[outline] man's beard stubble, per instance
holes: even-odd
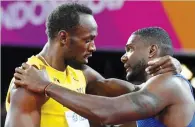
[[[147,78],[147,73],[146,75],[145,69],[147,66],[147,64],[145,60],[143,59],[142,59],[138,61],[137,64],[132,67],[132,70],[130,74],[126,76],[126,79],[130,82],[135,84],[138,85],[144,82],[146,82]]]

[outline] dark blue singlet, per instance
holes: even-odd
[[[153,117],[151,117],[146,119],[140,120],[139,120],[135,123],[137,123],[137,127],[167,127],[165,125]],[[187,81],[191,89],[192,94],[194,97],[192,87],[189,81],[181,75],[179,74],[178,74],[174,76],[180,77],[186,81]],[[195,127],[195,112],[192,120],[188,126],[186,127]]]

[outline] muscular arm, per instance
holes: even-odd
[[[23,88],[12,88],[10,92],[10,107],[7,114],[6,118],[5,127],[40,127],[40,118],[41,112],[40,114],[41,106],[43,103],[42,99],[41,101],[41,96],[33,94],[33,93],[28,91]]]
[[[167,106],[172,104],[171,100],[173,100],[171,95],[170,88],[168,85],[164,85],[163,82],[164,78],[162,77],[158,77],[146,83],[144,87],[139,91],[132,93],[127,94],[116,97],[108,98],[110,97],[104,97],[92,95],[86,95],[74,92],[56,85],[51,85],[47,90],[48,95],[60,103],[74,111],[79,114],[91,120],[105,124],[120,124],[126,122],[132,121],[149,117],[155,115],[162,110]],[[156,86],[158,82],[158,87],[156,87]]]
[[[104,96],[112,97],[121,95],[127,93],[131,92],[131,91],[135,90],[134,85],[132,85],[129,83],[125,81],[117,79],[106,79],[103,77],[96,71],[90,67],[86,65],[84,67],[83,65],[83,70],[87,83],[86,93],[88,94]],[[98,123],[93,121],[89,121],[91,127],[99,127],[102,126]]]
[[[113,78],[107,79],[103,78],[100,74],[93,69],[86,65],[83,70],[85,76],[87,81],[87,86],[86,93],[89,94],[104,96],[111,97],[119,96],[127,93],[134,92],[140,89],[140,87],[126,81],[118,79]]]
[[[112,78],[110,79],[106,79],[103,77],[96,71],[90,67],[86,65],[84,67],[83,65],[83,70],[87,83],[86,93],[88,94],[104,96],[111,97],[120,96],[120,95],[135,91],[139,90],[139,87],[132,84],[128,82],[121,80]],[[91,127],[99,127],[102,126],[98,123],[93,121],[89,121]]]
[[[112,78],[108,79],[100,80],[94,82],[94,83],[88,86],[87,93],[89,94],[105,96],[110,97],[114,97],[122,95],[127,93],[134,92],[139,90],[141,86],[137,86],[133,84],[123,80]]]
[[[141,109],[137,111],[140,111],[145,108],[139,108],[142,103],[151,108],[156,102],[154,98],[152,97],[147,99],[148,96],[146,95],[147,91],[143,92],[145,88],[143,88],[137,92],[135,92],[117,97],[109,98],[110,97],[105,97],[90,95],[86,95],[80,94],[59,86],[57,85],[47,86],[47,91],[48,95],[60,103],[79,114],[87,118],[97,122],[101,122],[106,124],[110,123],[115,124],[121,123],[124,121],[119,121],[123,119],[127,121],[133,120],[139,118],[137,117],[144,118],[146,117],[146,113],[145,115],[136,115],[135,114],[136,118],[133,118],[136,109]],[[14,74],[15,78],[17,78],[20,80],[15,80],[16,85],[25,87],[30,90],[37,92],[42,93],[45,88],[48,84],[47,74],[45,70],[44,69],[40,71],[36,69],[31,66],[24,64],[28,69],[24,70],[19,68],[16,69],[16,73]],[[147,89],[151,94],[148,95],[154,95],[158,97],[163,100],[164,98],[161,97],[166,97],[167,100],[167,94],[167,90],[162,91],[164,92],[160,92],[154,93],[156,92],[153,92],[158,90],[154,90],[150,91],[152,90],[148,88]],[[164,101],[160,101],[157,103],[160,103],[158,107],[159,111],[166,105],[170,103]],[[160,85],[161,87],[161,83],[157,82],[147,83],[151,85],[147,85],[149,86],[153,86],[153,88],[159,88]],[[120,112],[119,109],[123,111],[123,110],[126,111],[119,115],[123,117],[119,120],[117,120],[118,116],[117,116]],[[127,96],[132,99],[133,98],[137,98],[133,100],[141,100],[136,103],[135,102],[136,101],[129,101],[128,97]],[[93,80],[89,80],[89,79],[93,79],[94,77],[87,79],[88,77],[86,78],[89,84],[93,83]],[[126,115],[123,114],[128,113],[131,117],[130,116],[128,120],[125,119]],[[153,112],[151,114],[147,113],[147,115],[151,116]],[[172,100],[170,98],[171,96],[170,95],[168,100]],[[166,96],[162,96],[163,93]],[[144,100],[143,97],[147,97]],[[151,105],[147,105],[147,103],[149,104]],[[117,114],[117,115],[113,115],[113,114]],[[158,87],[155,86],[158,85]],[[162,90],[164,89],[159,89]],[[127,102],[132,102],[130,103]],[[133,106],[134,108],[131,107]]]

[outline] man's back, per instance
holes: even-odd
[[[161,127],[165,127],[165,125],[168,127],[185,127],[183,126],[191,127],[195,126],[195,115],[194,117],[195,111],[195,103],[193,95],[190,87],[191,87],[189,83],[185,78],[180,75],[172,75],[174,76],[169,76],[164,79],[166,85],[162,84],[164,87],[168,87],[163,90],[158,92],[162,92],[161,96],[166,96],[167,92],[166,89],[170,89],[169,88],[168,84],[172,90],[172,96],[169,98],[166,99],[171,99],[172,103],[171,105],[167,106],[155,117],[153,117],[142,120],[137,121],[138,127],[149,127],[148,125],[150,124],[150,127]],[[174,88],[174,89],[171,88],[175,87]]]

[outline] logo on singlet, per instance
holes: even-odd
[[[74,77],[73,78],[74,80],[78,82],[79,80]]]
[[[53,78],[54,82],[56,82],[60,83],[59,79],[55,78]]]

